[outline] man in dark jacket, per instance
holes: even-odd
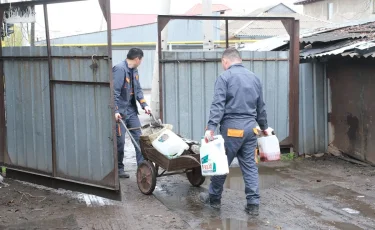
[[[139,80],[139,76],[137,67],[141,64],[144,55],[142,50],[137,48],[131,48],[127,55],[127,59],[113,67],[114,94],[115,110],[115,118],[118,122],[122,119],[128,128],[139,128],[141,125],[138,115],[139,114],[136,102],[138,101],[147,114],[151,114],[151,110],[145,100]],[[117,139],[118,161],[118,172],[120,178],[129,178],[129,175],[125,173],[123,161],[124,156],[125,134],[125,129],[119,122],[117,125]],[[141,133],[141,129],[135,129],[130,131],[138,146]],[[135,147],[136,154],[136,158],[138,166],[144,159],[141,152]]]
[[[215,130],[220,124],[220,130],[225,142],[224,143],[229,166],[236,156],[244,177],[247,204],[244,210],[251,215],[258,215],[260,198],[259,194],[258,175],[258,169],[255,160],[255,151],[257,140],[253,130],[258,124],[265,134],[268,127],[267,120],[267,116],[263,99],[262,85],[260,79],[253,73],[243,66],[241,57],[239,52],[233,48],[229,48],[222,54],[222,65],[225,71],[216,79],[214,94],[214,98],[211,106],[209,119],[205,135],[206,143],[213,140]],[[211,177],[211,183],[209,186],[209,192],[200,194],[200,200],[205,203],[209,204],[215,208],[220,208],[224,182],[227,175]]]

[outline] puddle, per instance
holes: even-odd
[[[258,170],[259,172],[259,189],[261,190],[273,187],[279,185],[282,181],[283,179],[288,178],[288,175],[280,173],[280,172],[288,169],[284,168],[274,168],[263,166],[259,166]],[[230,172],[226,179],[224,186],[224,188],[240,191],[244,191],[245,187],[243,178],[241,170],[239,167],[230,167]],[[210,179],[211,178],[207,177],[205,183],[207,187],[210,183]]]
[[[227,219],[211,219],[200,224],[200,228],[204,230],[227,230],[248,229],[260,229],[258,228],[263,227],[265,226],[261,224],[256,222],[256,220],[252,221],[247,221],[235,219],[225,218]]]
[[[221,210],[216,210],[202,204],[198,199],[200,192],[207,191],[206,186],[199,188],[192,187],[184,176],[175,176],[172,178],[165,178],[158,180],[158,185],[153,194],[158,200],[171,210],[184,217],[185,221],[194,229],[202,229],[207,230],[212,229],[216,230],[245,229],[273,229],[259,219],[251,219],[243,210],[243,204],[237,200],[232,200],[236,202],[223,204]],[[287,168],[275,168],[260,166],[259,168],[260,178],[259,176],[260,189],[268,188],[279,185],[288,176],[282,173]],[[244,183],[241,170],[237,167],[231,167],[224,186],[227,189],[237,190],[243,192],[244,190]],[[206,185],[210,184],[210,179],[206,177]],[[233,196],[231,199],[235,199]]]
[[[374,199],[368,197],[359,199],[358,198],[361,194],[351,190],[335,185],[328,185],[313,190],[313,192],[321,196],[329,198],[335,198],[338,202],[339,208],[350,215],[360,214],[367,217],[374,219],[375,217],[375,209],[368,203],[375,203]]]

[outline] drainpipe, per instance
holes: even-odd
[[[212,50],[214,49],[213,34],[213,26],[212,21],[208,20],[204,20],[203,23],[203,28],[204,40],[203,49],[206,50]],[[203,16],[212,16],[212,0],[202,0],[202,10]]]
[[[156,49],[155,51],[154,66],[152,83],[151,94],[151,107],[153,110],[153,114],[157,120],[160,118],[160,112],[159,91],[159,70],[158,49],[158,43],[156,43]],[[160,11],[159,11],[161,15],[167,15],[171,12],[170,11],[171,0],[160,0]],[[167,52],[168,48],[167,38],[168,36],[168,26],[166,26],[162,32],[161,36],[162,42],[162,50]]]

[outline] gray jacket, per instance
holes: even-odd
[[[268,128],[266,111],[262,93],[262,86],[259,78],[255,74],[248,70],[241,64],[234,64],[227,70],[218,77],[215,84],[214,97],[210,110],[210,114],[207,129],[210,130],[215,131],[218,125],[228,119],[245,120],[253,120],[257,122],[262,130],[264,130]]]

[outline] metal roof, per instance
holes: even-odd
[[[312,53],[311,53],[307,55],[302,55],[304,54],[302,51],[301,55],[302,60],[303,59],[316,58],[328,56],[332,56],[355,57],[375,57],[374,55],[374,51],[372,52],[360,54],[357,50],[365,46],[367,50],[374,50],[370,48],[375,48],[375,40],[371,40],[373,41],[369,41],[355,42],[351,44],[345,45],[333,50],[328,51],[329,47],[326,47],[326,50],[322,49],[316,49],[314,54]]]
[[[354,39],[366,37],[366,34],[350,33],[346,32],[334,31],[324,33],[316,34],[309,36],[301,38],[300,42],[301,41],[303,43],[307,43],[324,42],[322,43],[337,41],[348,39]]]

